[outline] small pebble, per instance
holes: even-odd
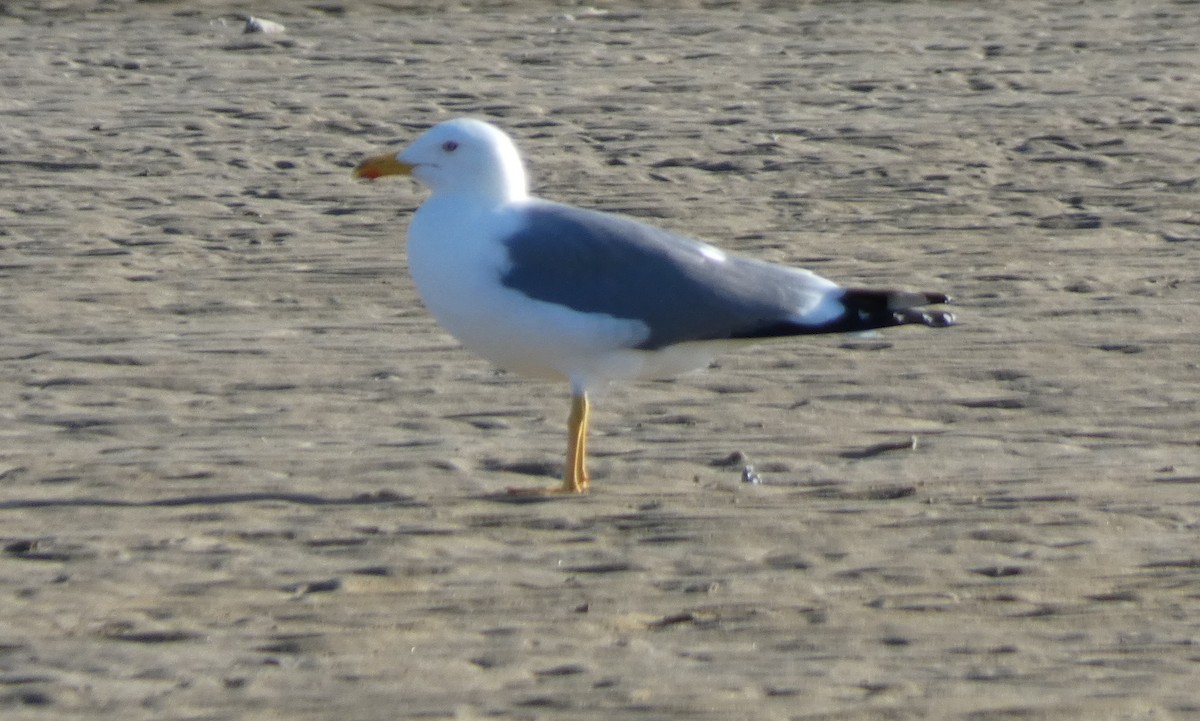
[[[759,485],[763,484],[763,479],[752,465],[745,465],[742,470],[741,482],[750,484]]]

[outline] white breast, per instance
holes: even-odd
[[[582,388],[613,379],[641,376],[636,359],[642,353],[626,351],[648,336],[645,324],[600,314],[581,313],[562,306],[532,299],[503,285],[501,281],[511,262],[500,240],[512,234],[521,223],[517,211],[511,207],[494,210],[474,208],[449,196],[435,196],[422,205],[414,216],[408,232],[408,257],[410,272],[422,300],[439,323],[468,348],[503,368],[539,377],[565,378]]]

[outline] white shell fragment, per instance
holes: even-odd
[[[275,34],[287,32],[285,26],[279,23],[273,21],[251,16],[247,16],[243,34],[256,33]]]

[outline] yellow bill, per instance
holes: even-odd
[[[384,154],[365,159],[354,169],[354,177],[362,179],[375,180],[381,177],[392,175],[410,175],[414,166],[398,160],[394,154]]]

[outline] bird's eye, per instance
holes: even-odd
[[[453,152],[459,147],[457,142],[452,140],[444,142],[441,146],[442,150],[446,152]]]

